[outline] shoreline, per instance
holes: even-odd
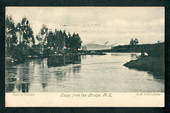
[[[21,60],[12,58],[6,59],[5,60],[5,64],[8,66],[6,67],[10,66],[14,66],[20,64],[21,64],[30,60],[36,59],[40,59],[47,58],[52,56],[56,56],[69,55],[106,55],[106,53],[102,52],[92,52],[88,51],[84,52],[80,51],[76,53],[69,52],[71,53],[64,53],[50,54],[47,56],[42,56],[44,55],[40,56],[37,56],[27,57]]]
[[[149,73],[151,73],[155,76],[161,76],[163,77],[165,72],[163,71],[165,70],[164,63],[164,59],[163,57],[149,56],[146,56],[142,57],[137,58],[139,59],[129,61],[122,65],[130,69],[135,69],[141,71],[145,71]],[[15,60],[11,58],[10,60],[8,59],[5,60],[5,64],[10,67],[13,66],[17,66],[15,65],[21,64],[30,60],[35,59],[39,59],[48,58],[46,57],[41,56],[38,56],[34,57],[26,58],[25,60],[19,61],[21,60],[16,60],[15,58]],[[71,55],[106,55],[106,53],[102,52],[96,52],[92,53],[88,52],[81,52],[81,51],[77,53],[63,53],[51,54],[47,57],[54,56]],[[114,53],[118,53],[116,52],[111,52]]]
[[[141,71],[148,71],[146,72],[151,73],[155,76],[158,77],[164,77],[165,72],[163,71],[165,70],[164,63],[164,59],[163,57],[159,57],[145,56],[146,57],[141,57],[136,60],[132,60],[124,64],[124,66],[129,68],[130,69],[135,69]]]

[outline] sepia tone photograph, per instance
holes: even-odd
[[[6,94],[17,93],[21,94],[32,93],[58,93],[63,92],[67,93],[72,92],[96,92],[100,93],[104,92],[121,93],[143,93],[147,92],[152,93],[164,93],[165,83],[164,75],[165,77],[164,50],[164,46],[165,18],[164,7],[6,7],[5,24],[5,90]]]

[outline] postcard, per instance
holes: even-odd
[[[5,101],[6,107],[164,107],[165,84],[165,64],[164,60],[165,30],[165,7],[56,7],[17,7],[7,6],[5,14],[5,64]]]

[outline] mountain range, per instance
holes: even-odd
[[[109,49],[114,45],[116,44],[109,44],[109,43],[107,40],[106,42],[102,44],[103,43],[92,42],[85,45],[88,51],[89,50],[96,50]]]

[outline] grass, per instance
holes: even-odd
[[[165,65],[164,64],[164,57],[157,57],[148,56],[144,57],[141,57],[136,60],[133,60],[126,63],[123,65],[129,68],[140,70],[145,71],[151,72],[152,73],[156,76],[163,76],[164,74]]]

